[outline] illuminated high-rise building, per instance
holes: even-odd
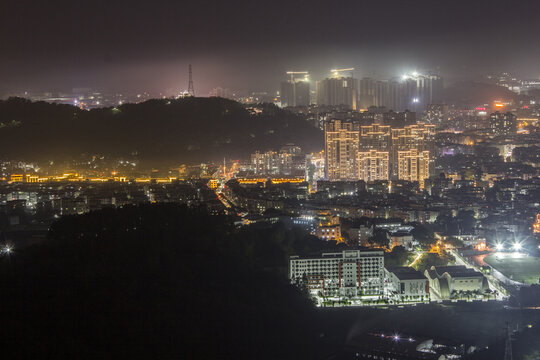
[[[406,126],[403,128],[392,129],[392,163],[395,165],[398,160],[398,153],[401,151],[409,151],[414,149],[419,152],[428,151],[429,154],[433,154],[434,152],[435,125],[431,124],[419,123],[414,125]],[[393,166],[392,168],[392,172],[394,176],[398,175],[399,166]]]
[[[420,183],[420,187],[423,188],[425,179],[429,178],[430,158],[429,151],[419,151],[416,149],[412,149],[407,151],[397,151],[398,179]]]
[[[256,176],[261,176],[291,175],[293,164],[293,158],[292,154],[284,152],[267,151],[263,153],[257,152],[251,154],[251,168]]]
[[[365,152],[359,152],[358,157],[359,179],[364,181],[387,180],[389,179],[389,152],[386,152],[374,150],[372,150]]]
[[[391,130],[392,136],[392,146],[395,151],[404,151],[414,149],[421,151],[427,150],[432,152],[433,150],[435,133],[435,125],[431,124],[419,123],[414,125],[406,126],[403,128],[394,128]]]
[[[390,151],[391,145],[391,127],[387,125],[373,124],[373,125],[360,126],[360,138],[359,149],[362,151],[376,150],[379,151]]]
[[[325,154],[326,176],[328,180],[358,180],[359,176],[358,167],[358,155],[359,133],[358,125],[352,122],[337,120],[332,120],[325,123]]]

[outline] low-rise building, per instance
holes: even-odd
[[[411,267],[395,267],[393,268],[385,269],[386,279],[386,295],[391,299],[401,301],[420,301],[429,300],[430,296],[429,289],[429,281],[425,275]]]
[[[332,224],[328,225],[319,225],[317,229],[317,237],[323,240],[332,241],[338,241],[338,242],[342,241],[341,232],[341,225],[339,224]]]
[[[368,239],[373,236],[373,232],[374,228],[373,224],[371,222],[363,221],[357,221],[351,225],[349,232],[350,241],[360,246],[369,246]]]
[[[397,232],[390,235],[391,248],[395,247],[396,246],[401,246],[408,250],[412,249],[414,241],[414,239],[411,233],[405,232]]]
[[[480,294],[484,293],[489,287],[487,280],[483,274],[471,268],[467,268],[466,266],[461,265],[459,266],[446,266],[438,267],[432,266],[431,269],[425,270],[424,274],[428,278],[430,289],[438,295],[442,299],[449,299],[458,295],[469,294],[470,297],[473,293]]]

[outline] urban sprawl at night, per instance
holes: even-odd
[[[11,29],[0,58],[0,188],[0,306],[3,322],[1,354],[15,358],[301,359],[502,359],[540,360],[540,77],[536,2],[510,3],[405,4],[385,0],[380,4],[352,5],[313,3],[328,10],[326,21],[296,4],[258,8],[252,4],[147,4],[137,1],[124,13],[111,4],[118,18],[102,15],[96,4],[81,7],[81,23],[75,22],[73,5],[54,8],[7,5],[2,28]],[[24,12],[21,24],[37,32],[12,33]],[[311,28],[313,20],[328,31]],[[177,14],[186,26],[175,25]],[[97,26],[93,35],[84,26]],[[79,39],[64,32],[79,32]]]

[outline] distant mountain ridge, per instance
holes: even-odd
[[[511,100],[516,103],[521,99],[527,98],[528,96],[520,95],[504,87],[492,84],[470,81],[463,81],[454,84],[446,88],[444,98],[448,104],[452,104],[466,108],[472,108],[486,104],[490,104],[497,100]]]
[[[231,158],[244,158],[256,150],[278,149],[288,143],[293,143],[308,151],[320,150],[323,146],[323,133],[299,116],[270,104],[254,105],[261,112],[256,112],[237,102],[221,98],[201,98],[193,97],[178,99],[157,99],[135,104],[126,104],[111,108],[103,108],[86,111],[73,106],[30,101],[22,98],[11,98],[0,102],[0,158],[39,160],[64,160],[82,153],[117,155],[138,154],[142,159],[177,162],[201,162],[221,159],[225,156]]]

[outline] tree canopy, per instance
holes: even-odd
[[[300,234],[282,238],[270,235],[266,238],[271,244],[263,245],[256,239],[250,240],[250,234],[238,233],[223,217],[212,217],[176,204],[156,204],[118,209],[106,209],[80,216],[67,216],[52,225],[47,241],[0,259],[0,270],[4,275],[0,280],[1,335],[3,352],[17,358],[70,358],[89,359],[114,357],[123,358],[292,358],[309,356],[314,346],[313,308],[309,299],[276,272],[266,270],[259,263],[259,255],[267,251],[308,246],[309,241]],[[278,260],[282,254],[268,255],[267,263],[276,266]]]
[[[102,108],[85,111],[73,106],[31,101],[19,98],[11,98],[0,102],[0,151],[6,156],[16,156],[34,160],[66,160],[65,157],[85,153],[123,156],[136,153],[143,159],[176,162],[222,160],[223,155],[234,157],[244,156],[257,150],[276,150],[288,143],[295,143],[310,152],[322,148],[322,132],[299,116],[270,104],[257,104],[258,112],[253,112],[238,102],[220,98],[198,98],[190,97],[179,99],[157,99],[135,104],[126,104],[111,108]]]

